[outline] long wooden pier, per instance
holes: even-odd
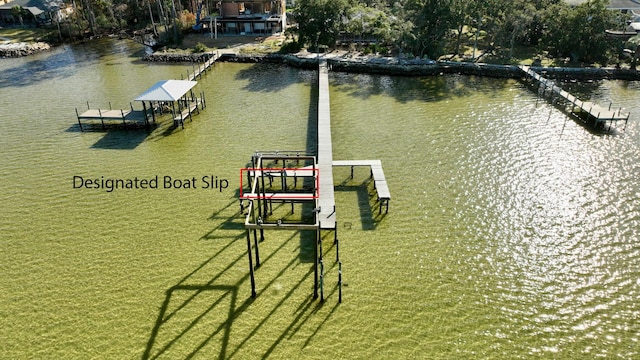
[[[319,180],[319,197],[317,201],[317,208],[319,209],[318,218],[320,225],[320,229],[336,229],[336,214],[333,175],[333,163],[330,108],[328,71],[327,60],[322,60],[319,65],[318,86],[318,119],[317,123],[318,129],[318,144],[317,148],[318,156]]]
[[[569,107],[569,111],[583,118],[584,120],[593,122],[597,126],[604,126],[607,122],[611,123],[619,121],[625,121],[625,128],[631,113],[622,112],[622,108],[612,110],[611,105],[607,108],[601,106],[595,103],[588,101],[583,101],[559,87],[553,82],[532,70],[531,67],[522,65],[518,67],[529,77],[540,83],[543,87],[543,98],[549,92],[548,96],[552,99],[559,98],[565,101]]]
[[[314,265],[314,283],[313,297],[324,301],[324,287],[323,230],[333,231],[338,267],[338,301],[342,302],[342,264],[339,257],[339,245],[333,175],[333,166],[352,166],[351,178],[354,166],[369,166],[380,206],[380,214],[384,205],[387,213],[391,196],[380,160],[333,160],[332,145],[328,71],[327,61],[323,59],[318,64],[318,74],[317,155],[305,154],[299,151],[274,151],[270,152],[256,151],[252,158],[251,167],[241,169],[240,208],[245,217],[246,236],[252,297],[257,297],[254,270],[260,266],[259,243],[264,240],[264,230],[288,229],[293,230],[315,230]],[[300,220],[292,222],[285,218],[273,219],[272,204],[273,202],[290,203],[292,215],[296,204],[313,202],[314,207],[301,207],[307,214],[301,216]],[[297,181],[298,177],[302,178],[301,188]],[[250,239],[253,232],[253,245]],[[246,172],[246,189],[244,182]]]

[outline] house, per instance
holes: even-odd
[[[222,34],[249,35],[265,35],[282,32],[286,29],[286,4],[285,0],[249,0],[243,1],[223,0],[218,3],[218,10],[219,16],[212,18],[203,18],[203,24],[207,27],[214,22],[217,24],[217,33]]]
[[[53,21],[59,21],[63,18],[62,11],[65,7],[63,0],[0,0],[0,25],[29,25],[34,26],[51,23]],[[22,20],[17,17],[13,8],[17,6],[23,10]]]

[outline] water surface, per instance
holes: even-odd
[[[25,59],[3,59],[0,63],[1,198],[0,331],[2,353],[8,358],[214,358],[532,358],[639,357],[640,224],[640,140],[638,82],[605,81],[588,84],[564,84],[584,98],[625,107],[633,116],[626,129],[610,136],[591,132],[545,102],[537,101],[535,92],[518,81],[459,76],[413,78],[330,73],[333,150],[335,159],[381,159],[393,198],[388,216],[379,215],[366,169],[357,169],[352,181],[348,169],[335,169],[340,249],[345,284],[343,304],[337,304],[337,268],[331,233],[324,243],[326,274],[325,303],[311,300],[313,279],[311,234],[288,231],[269,233],[260,248],[262,265],[256,272],[258,297],[251,301],[245,238],[237,201],[238,175],[255,149],[314,149],[316,73],[272,65],[218,64],[197,86],[207,94],[208,108],[182,129],[174,130],[167,121],[149,133],[118,130],[79,132],[74,111],[87,105],[123,107],[156,81],[184,76],[189,65],[150,65],[139,61],[140,46],[121,40],[63,47]],[[198,179],[196,189],[117,190],[73,189],[72,176],[90,177]],[[203,175],[229,180],[229,189],[203,189]]]

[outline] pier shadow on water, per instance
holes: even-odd
[[[381,95],[391,97],[402,103],[408,103],[414,101],[436,102],[456,98],[468,97],[481,89],[490,87],[491,91],[485,92],[490,95],[511,86],[509,81],[496,82],[494,79],[477,76],[470,76],[451,74],[440,76],[395,76],[372,74],[355,74],[330,72],[330,78],[333,89],[347,94],[352,97],[364,100]]]
[[[262,358],[267,358],[283,341],[303,328],[307,322],[325,303],[313,302],[310,288],[308,296],[301,300],[293,296],[294,292],[307,291],[307,286],[313,283],[313,266],[307,265],[300,268],[300,259],[294,256],[285,264],[272,259],[277,255],[281,258],[287,254],[285,249],[290,242],[301,235],[299,231],[293,231],[290,236],[280,237],[280,243],[262,250],[260,267],[256,268],[257,295],[255,299],[250,296],[247,282],[249,278],[247,249],[240,244],[246,233],[238,212],[228,216],[238,202],[234,200],[212,214],[208,220],[223,221],[199,240],[213,240],[210,244],[214,253],[166,291],[142,356],[144,360],[164,357],[189,359],[199,357],[223,359],[236,357],[250,346],[254,346],[254,338],[260,337],[261,348],[255,349],[262,352]],[[297,279],[274,298],[274,293],[280,278],[293,272]],[[283,312],[290,313],[293,308],[294,315],[290,322],[281,327],[265,329],[277,318],[280,322]],[[333,308],[312,332],[307,340],[308,344],[337,308],[337,301]],[[253,318],[251,326],[233,326],[242,315]],[[250,310],[250,306],[263,296],[268,296],[260,303],[268,309]],[[260,272],[261,267],[278,266],[270,272]],[[327,297],[336,295],[337,286],[326,292]],[[245,275],[237,277],[238,267],[246,269]],[[270,340],[264,343],[263,336],[268,336]]]
[[[347,179],[342,183],[335,186],[336,192],[344,192],[342,191],[356,192],[360,217],[361,227],[362,230],[375,230],[377,225],[381,218],[376,218],[374,214],[377,214],[376,202],[372,204],[372,196],[369,189],[371,181],[365,181],[360,184],[352,184]],[[385,213],[380,216],[384,217]]]
[[[236,80],[249,82],[243,88],[243,90],[254,92],[264,92],[275,93],[293,85],[292,78],[297,79],[296,83],[312,84],[315,76],[315,71],[309,70],[304,70],[293,68],[283,64],[272,64],[258,63],[248,68],[241,70],[236,76]],[[282,75],[284,73],[289,73],[296,74],[296,76]]]

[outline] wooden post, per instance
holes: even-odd
[[[105,129],[104,118],[103,120],[102,114],[100,109],[98,109],[99,114],[101,121],[103,130]]]
[[[626,131],[626,128],[630,114],[630,112],[625,120],[625,126],[623,130]]]
[[[256,229],[253,230],[254,240],[255,251],[256,263],[255,268],[257,269],[260,265],[259,249],[258,244],[257,233]],[[263,240],[263,233],[262,235],[263,229],[260,229],[261,235],[261,240]]]
[[[318,222],[318,226],[316,230],[316,239],[314,249],[314,284],[313,299],[317,299],[318,297],[318,244],[320,240],[320,222]]]
[[[262,184],[261,188],[262,192],[263,202],[264,209],[263,210],[264,218],[266,218],[266,215],[268,211],[268,203],[266,200],[266,189],[264,183],[264,173],[261,173],[260,179],[261,179]],[[260,161],[261,167],[262,165],[262,161]]]
[[[77,108],[75,108],[76,113],[78,122],[79,124],[79,128],[80,126],[81,131],[83,131],[82,125],[81,123],[80,116],[79,116]]]
[[[324,290],[323,292],[324,284],[324,264],[322,258],[320,261],[320,285],[319,283],[320,289],[320,301],[323,302],[324,300]]]
[[[337,234],[337,232],[338,226],[336,221],[336,226],[334,230],[334,243],[336,247],[336,261],[339,262],[339,240]]]
[[[343,263],[339,262],[338,275],[338,281],[339,293],[339,297],[338,302],[341,303],[342,303],[342,264]]]
[[[252,257],[251,245],[249,229],[247,229],[247,233],[246,236],[248,249],[249,265],[250,274],[251,288],[251,297],[254,298],[256,297],[256,292],[255,288],[256,288],[255,284],[254,271]]]

